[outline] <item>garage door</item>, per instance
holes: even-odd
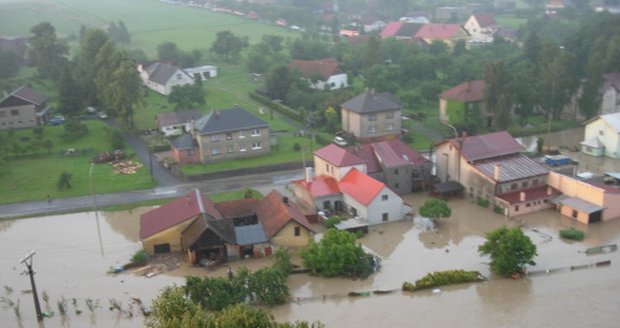
[[[167,244],[160,244],[154,245],[154,253],[156,254],[167,253],[171,252],[171,248],[169,243],[165,243]]]

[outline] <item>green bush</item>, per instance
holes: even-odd
[[[271,109],[276,111],[283,115],[300,122],[303,121],[303,114],[289,107],[279,103],[275,103],[268,98],[257,94],[253,92],[250,92],[249,95],[252,99],[270,108]]]
[[[567,239],[580,241],[584,239],[585,238],[585,234],[583,231],[572,228],[568,229],[562,230],[560,232],[560,236]]]
[[[452,270],[446,270],[448,271],[433,272],[418,280],[414,284],[407,282],[403,283],[402,289],[406,291],[413,291],[432,288],[440,286],[472,282],[479,282],[485,279],[478,271]]]
[[[325,226],[329,229],[329,228],[333,228],[338,224],[342,222],[342,220],[339,216],[335,215],[328,218],[328,219],[323,222]]]
[[[481,197],[477,197],[476,201],[479,206],[483,207],[488,208],[490,204],[490,201]]]
[[[132,257],[131,258],[131,262],[134,263],[143,264],[147,263],[148,259],[148,256],[145,250],[143,249],[136,251]]]
[[[302,147],[301,146],[300,144],[296,142],[295,144],[294,142],[293,149],[295,151],[300,151]]]
[[[504,214],[504,209],[503,207],[498,205],[494,205],[494,212],[498,214]]]
[[[319,133],[318,132],[315,136],[315,140],[318,144],[323,145],[327,145],[331,143],[333,141],[326,136],[326,135]]]
[[[64,124],[64,130],[62,134],[61,133],[61,138],[65,141],[71,141],[79,139],[84,136],[85,136],[89,133],[89,129],[83,122],[76,120],[70,120]]]

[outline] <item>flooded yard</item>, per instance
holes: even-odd
[[[617,307],[620,301],[620,252],[596,255],[585,255],[586,248],[620,243],[620,220],[587,226],[563,217],[551,210],[511,220],[479,207],[464,198],[448,202],[454,214],[434,228],[422,221],[403,221],[374,227],[360,241],[383,257],[382,270],[365,280],[326,279],[302,275],[290,275],[289,286],[294,302],[270,309],[279,321],[320,320],[330,327],[444,327],[448,326],[471,327],[614,327],[618,321]],[[20,304],[21,320],[17,319],[13,309],[1,303],[0,318],[3,327],[36,327],[32,295],[21,292],[31,288],[27,276],[19,275],[23,268],[18,259],[32,249],[37,251],[34,260],[35,276],[40,299],[44,290],[49,297],[49,306],[57,315],[44,321],[44,327],[142,327],[144,320],[134,303],[134,317],[128,317],[127,310],[134,297],[149,302],[165,285],[182,284],[184,275],[217,275],[225,273],[225,269],[207,272],[204,268],[189,267],[180,261],[173,263],[174,270],[149,278],[131,273],[112,275],[105,274],[111,266],[124,264],[140,246],[138,236],[138,216],[147,208],[128,212],[100,213],[101,244],[98,235],[95,214],[91,212],[0,222],[0,283],[13,289],[0,288],[0,295]],[[498,278],[489,273],[488,259],[478,256],[477,248],[484,240],[484,233],[503,225],[521,225],[538,247],[539,256],[531,270],[544,272],[518,281]],[[404,281],[415,281],[429,272],[447,269],[478,270],[491,279],[487,282],[446,287],[439,294],[428,291],[405,293],[399,290]],[[573,227],[586,231],[584,242],[569,242],[559,239],[557,230]],[[353,298],[346,296],[349,291],[372,291],[378,289],[395,291],[389,294]],[[268,259],[231,262],[232,267],[247,266],[254,270],[270,263]],[[585,265],[611,259],[611,266],[570,270],[570,266]],[[92,315],[83,302],[86,298],[99,299],[100,306]],[[57,305],[62,296],[68,300],[68,315],[59,316]],[[122,303],[125,313],[109,310],[109,299],[115,299]],[[407,198],[408,203],[418,205],[424,202],[425,196],[417,195]],[[77,315],[71,302],[74,297],[82,314]],[[546,269],[562,269],[545,274]]]

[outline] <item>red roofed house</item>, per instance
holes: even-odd
[[[483,119],[488,128],[493,125],[493,116],[486,111],[484,104],[484,93],[486,86],[484,79],[464,82],[450,89],[443,91],[439,96],[439,113],[441,121],[456,124],[466,123],[470,120],[478,122]]]
[[[326,58],[328,59],[314,60],[293,60],[289,65],[290,69],[295,69],[299,71],[305,79],[309,80],[310,87],[314,89],[324,90],[325,89],[333,90],[348,87],[348,79],[347,74],[342,71],[339,67],[339,63],[333,58]]]
[[[295,194],[299,203],[309,212],[315,213],[321,210],[329,210],[337,212],[346,212],[353,216],[357,216],[371,224],[375,224],[402,219],[404,214],[403,201],[401,197],[382,182],[366,174],[366,160],[361,158],[349,151],[334,145],[329,145],[315,151],[314,163],[317,176],[313,178],[311,168],[306,168],[306,179],[295,181]],[[402,176],[407,176],[403,169]],[[403,184],[407,183],[404,178]],[[395,159],[387,159],[391,161]]]
[[[552,206],[549,200],[557,195],[554,189],[547,187],[547,181],[548,169],[523,154],[524,148],[508,133],[504,131],[476,136],[466,136],[442,141],[436,145],[436,161],[437,175],[442,182],[457,181],[465,187],[465,192],[472,198],[489,201],[494,206],[508,216],[515,216],[529,213]]]
[[[307,245],[313,230],[298,205],[276,191],[272,191],[264,200],[246,199],[214,203],[196,189],[188,194],[142,215],[140,222],[140,238],[147,253],[152,254],[179,251],[187,252],[190,262],[195,263],[203,259],[216,260],[228,260],[241,258],[247,256],[269,256],[272,252],[272,245],[284,247],[294,247]]]
[[[441,41],[445,43],[449,46],[453,46],[456,41],[461,40],[468,41],[470,35],[460,24],[443,24],[431,23],[422,25],[415,35],[415,38],[420,39],[429,44],[435,41]]]
[[[383,38],[391,37],[395,37],[401,27],[404,23],[400,21],[393,21],[391,22],[390,22],[385,26],[380,34],[380,37]]]
[[[493,15],[491,14],[482,14],[478,13],[476,14],[472,14],[466,22],[464,26],[465,30],[471,35],[471,40],[477,42],[493,42],[493,35],[498,31],[499,27]]]

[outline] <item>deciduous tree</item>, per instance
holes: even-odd
[[[537,254],[536,245],[532,243],[529,237],[525,235],[519,227],[512,228],[502,227],[486,234],[487,241],[477,249],[481,255],[489,255],[491,258],[491,269],[496,273],[506,276],[522,273],[525,269],[525,265],[535,265],[534,258]]]
[[[451,210],[445,201],[435,198],[431,198],[424,203],[419,209],[419,214],[424,217],[434,219],[436,220],[440,218],[447,218],[451,216]]]
[[[211,46],[210,51],[214,53],[220,57],[224,60],[228,62],[235,62],[239,60],[241,50],[249,45],[247,38],[242,38],[234,35],[231,31],[227,30],[225,31],[221,31],[216,34],[216,39]]]
[[[29,54],[30,61],[37,67],[38,72],[41,77],[54,79],[55,80],[59,78],[61,70],[67,62],[67,57],[69,49],[67,44],[57,38],[55,28],[48,22],[43,22],[31,28],[32,37],[30,37],[29,42],[30,49]]]

